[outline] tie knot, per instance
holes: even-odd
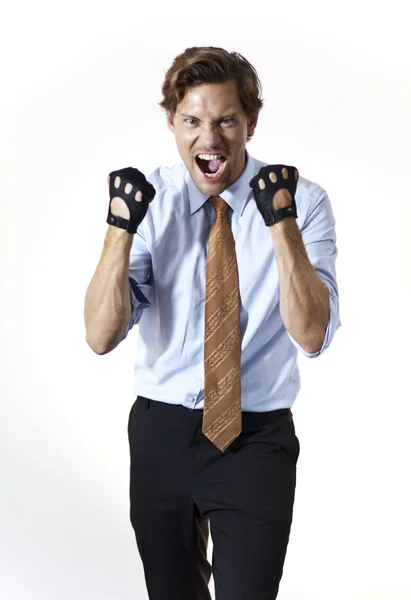
[[[218,197],[210,197],[209,200],[211,204],[212,204],[217,214],[217,216],[225,214],[227,210],[228,206],[228,204],[221,197],[217,196]]]

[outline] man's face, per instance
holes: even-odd
[[[175,135],[178,151],[193,180],[201,192],[209,196],[218,196],[240,176],[245,166],[245,149],[248,132],[253,130],[258,118],[247,119],[238,98],[237,85],[233,80],[225,83],[213,84],[204,84],[188,89],[182,101],[178,104],[175,115],[167,115],[168,126]]]

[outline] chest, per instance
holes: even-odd
[[[193,215],[183,215],[176,212],[170,214],[152,241],[151,248],[153,271],[157,293],[161,296],[167,295],[170,300],[190,296],[196,303],[204,301],[206,281],[206,273],[209,235],[215,220],[215,214],[211,206],[204,206]],[[262,287],[269,285],[274,289],[278,281],[277,267],[270,233],[254,203],[248,202],[241,216],[228,208],[227,216],[234,238],[239,278],[240,295],[244,301],[251,294],[257,294]]]

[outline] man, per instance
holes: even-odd
[[[254,68],[241,55],[218,48],[190,48],[177,57],[165,77],[162,103],[183,164],[157,169],[147,178],[135,168],[110,173],[109,225],[102,255],[86,295],[85,316],[88,344],[100,355],[111,351],[125,338],[133,325],[140,323],[135,373],[136,399],[129,416],[131,518],[151,600],[210,600],[208,582],[213,571],[216,600],[273,600],[277,597],[291,526],[299,445],[290,411],[300,387],[297,350],[310,357],[320,356],[329,345],[340,323],[335,261],[337,254],[333,212],[327,194],[320,186],[300,176],[294,167],[266,164],[251,157],[244,146],[254,133],[262,103],[260,82]],[[208,526],[213,540],[213,566],[207,562]]]

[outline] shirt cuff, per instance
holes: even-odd
[[[314,358],[324,353],[330,344],[334,336],[336,331],[341,325],[341,321],[339,316],[338,299],[332,294],[330,294],[330,306],[329,317],[322,346],[316,353],[308,353],[291,335],[287,329],[287,333],[294,346],[304,354],[308,358]]]
[[[320,355],[325,350],[326,346],[326,341],[327,339],[330,322],[329,322],[327,326],[326,333],[324,339],[324,341],[322,347],[318,351],[314,353],[310,353],[305,350],[291,335],[287,330],[288,335],[294,346],[299,350],[308,358],[314,358]]]
[[[129,276],[129,284],[131,307],[131,318],[122,337],[123,341],[127,336],[130,331],[134,326],[140,322],[144,309],[148,308],[152,305],[150,303],[139,287],[136,281]]]
[[[132,312],[138,308],[142,309],[150,307],[150,303],[146,297],[142,292],[139,286],[135,280],[129,277],[130,290],[130,297],[132,308]]]

